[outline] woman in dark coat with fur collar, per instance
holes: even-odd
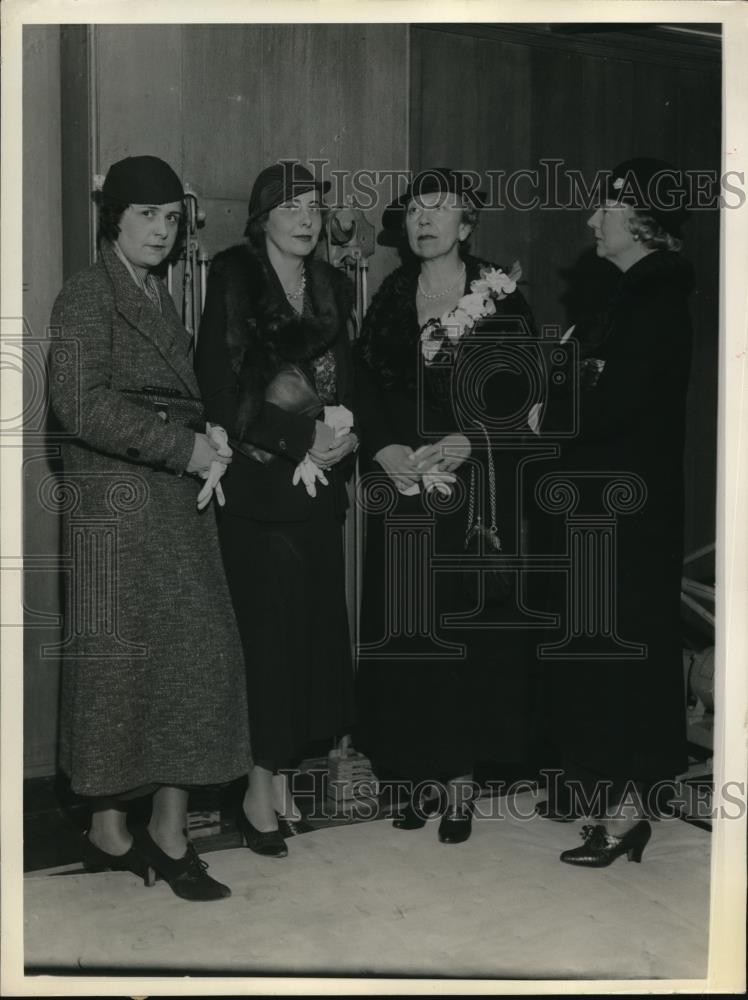
[[[605,314],[575,329],[583,354],[575,435],[560,441],[560,459],[554,477],[569,483],[569,497],[576,497],[570,515],[591,525],[615,518],[614,551],[593,563],[594,549],[585,550],[585,568],[576,565],[577,587],[590,589],[589,566],[605,567],[612,575],[594,582],[597,604],[585,603],[579,622],[562,615],[563,635],[545,634],[541,642],[559,647],[542,663],[539,729],[564,774],[540,812],[561,821],[576,813],[596,816],[599,822],[583,827],[584,845],[561,854],[564,863],[603,868],[622,855],[639,862],[652,830],[642,814],[659,807],[653,792],[658,780],[670,781],[686,767],[685,704],[681,646],[680,591],[683,550],[683,459],[691,335],[687,298],[693,282],[692,267],[679,255],[684,192],[672,167],[663,161],[641,158],[624,162],[612,172],[605,200],[588,221],[595,238],[597,256],[614,264],[622,274]],[[568,419],[570,399],[563,388],[551,394],[542,414],[542,435],[551,441]],[[559,552],[566,546],[565,526],[557,515]],[[557,592],[551,611],[561,609],[566,595]]]
[[[218,521],[224,562],[243,642],[247,674],[252,763],[240,821],[248,848],[267,856],[286,856],[285,838],[303,829],[283,770],[294,766],[310,742],[342,733],[351,720],[352,663],[345,598],[342,528],[347,506],[346,479],[352,471],[357,438],[352,428],[335,436],[333,413],[349,416],[352,408],[352,377],[347,323],[353,299],[347,279],[324,261],[311,260],[322,226],[321,195],[330,185],[317,182],[303,166],[286,162],[262,170],[251,192],[247,233],[250,242],[219,253],[212,262],[195,366],[209,417],[227,428],[236,452],[233,466],[222,482],[227,503]]]

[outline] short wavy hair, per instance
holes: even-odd
[[[99,242],[105,240],[114,243],[119,235],[121,217],[130,204],[121,202],[99,193],[97,200],[98,216],[97,238]],[[186,213],[184,203],[182,203],[182,209],[174,245],[166,260],[172,262],[178,258],[183,248],[185,242],[187,226]]]
[[[459,249],[461,256],[469,254],[473,237],[477,229],[480,215],[480,209],[468,201],[463,194],[462,201],[462,223],[470,226],[471,230],[465,240],[461,241]]]
[[[682,247],[682,241],[666,231],[658,221],[644,210],[639,210],[632,208],[632,214],[628,220],[628,227],[630,231],[641,243],[646,248],[652,250],[659,250],[680,251]]]

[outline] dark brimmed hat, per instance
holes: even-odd
[[[681,226],[690,214],[686,208],[687,190],[682,173],[667,161],[642,157],[628,160],[618,165],[611,173],[606,186],[606,196],[608,200],[627,204],[649,215],[668,233],[677,239],[681,234]]]
[[[144,155],[127,157],[112,165],[107,172],[102,188],[102,194],[111,200],[129,204],[141,204],[160,205],[184,200],[184,191],[180,179],[167,163],[155,156]]]
[[[276,163],[262,170],[254,182],[249,201],[247,224],[279,205],[312,189],[324,194],[332,187],[330,181],[317,181],[310,171],[299,162],[289,160]]]
[[[421,171],[413,177],[405,192],[386,207],[383,213],[382,224],[385,229],[391,230],[398,229],[402,226],[406,207],[413,198],[437,192],[455,194],[467,200],[474,208],[478,209],[484,206],[486,197],[485,192],[475,190],[474,184],[475,176],[470,174],[442,167],[436,167]]]

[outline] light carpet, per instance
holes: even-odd
[[[437,842],[437,819],[416,831],[399,831],[387,820],[325,829],[290,840],[287,859],[265,859],[243,848],[207,854],[211,875],[233,887],[231,899],[205,905],[180,901],[163,882],[148,890],[130,873],[52,876],[33,874],[25,879],[25,958],[29,970],[141,973],[396,976],[529,979],[602,978],[703,978],[707,971],[710,834],[676,819],[657,823],[640,865],[621,858],[605,870],[582,870],[558,863],[559,851],[579,844],[580,823],[559,825],[536,817],[526,821],[505,814],[503,818],[477,819],[468,843],[446,846]]]

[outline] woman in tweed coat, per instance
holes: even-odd
[[[60,337],[50,351],[50,395],[55,414],[69,437],[63,445],[64,474],[55,492],[64,509],[63,542],[72,556],[74,571],[67,579],[66,638],[63,648],[60,766],[69,775],[73,792],[93,798],[93,815],[88,837],[88,865],[146,873],[148,866],[164,877],[179,896],[191,899],[221,898],[231,892],[208,876],[185,835],[188,786],[224,783],[246,772],[249,755],[246,700],[242,654],[222,567],[213,513],[196,509],[200,481],[185,472],[206,476],[213,462],[228,463],[209,436],[189,428],[126,393],[153,385],[191,398],[199,395],[190,357],[190,341],[166,289],[150,270],[167,259],[183,226],[182,185],[169,166],[154,157],[130,157],[111,167],[104,184],[100,212],[100,255],[97,263],[68,281],[55,304],[51,322]],[[155,790],[149,828],[129,835],[122,799]]]

